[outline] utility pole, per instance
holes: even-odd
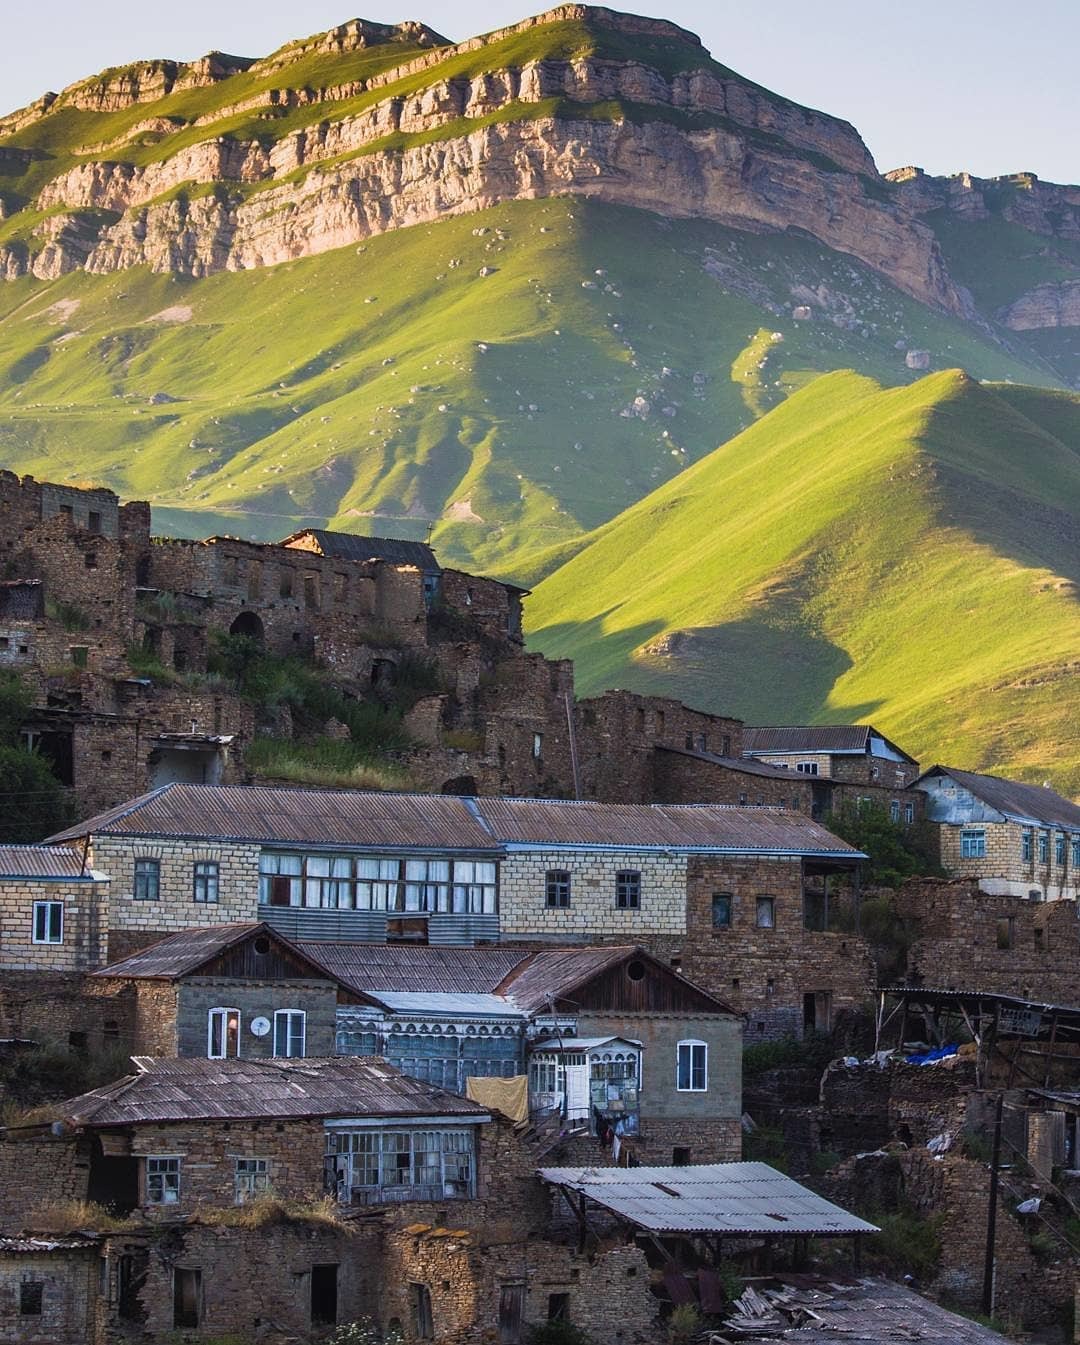
[[[991,1163],[983,1286],[982,1311],[985,1316],[992,1317],[994,1304],[994,1273],[996,1224],[1004,1093],[999,1091],[996,1110]]]

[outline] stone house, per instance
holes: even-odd
[[[4,845],[0,847],[0,969],[4,972],[78,972],[100,965],[107,950],[110,877],[88,865],[85,855],[76,850],[47,846]]]
[[[1080,887],[1080,807],[1047,788],[937,765],[919,777],[913,788],[926,798],[926,814],[937,827],[941,865],[950,876],[977,879],[981,888],[989,894],[1029,898],[1034,901],[1077,900]]]
[[[0,1236],[0,1344],[5,1345],[56,1345],[93,1340],[95,1327],[95,1303],[100,1260],[98,1240],[91,1236],[19,1236]]]
[[[908,791],[920,772],[918,762],[870,725],[819,725],[811,726],[743,727],[743,756],[804,777],[811,786],[815,818],[841,809],[875,806],[888,813],[894,822],[909,825],[920,819],[923,800]]]

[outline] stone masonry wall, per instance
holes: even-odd
[[[809,814],[812,806],[812,788],[808,778],[792,773],[774,777],[712,761],[698,754],[668,748],[656,750],[655,758],[653,798],[656,802],[683,804],[706,803],[782,807]]]
[[[79,1345],[92,1339],[94,1302],[99,1259],[97,1247],[91,1244],[85,1247],[31,1253],[0,1251],[0,1345]],[[22,1285],[28,1282],[40,1286],[41,1302],[40,1314],[26,1315],[21,1310]]]
[[[113,1047],[135,1049],[135,1001],[130,989],[85,974],[6,970],[0,976],[0,1037],[34,1042],[41,1045],[77,1045],[94,1053]]]
[[[105,962],[108,939],[108,902],[109,882],[18,879],[0,879],[0,969],[65,972],[96,968]],[[33,943],[35,905],[38,901],[63,904],[62,939],[60,943]]]
[[[667,853],[612,855],[553,849],[541,851],[511,851],[502,863],[500,877],[500,928],[503,937],[531,936],[581,941],[619,937],[632,942],[648,934],[677,934],[686,929],[686,857]],[[616,873],[622,869],[641,872],[640,910],[616,909]],[[548,871],[568,871],[571,876],[570,907],[553,909],[546,906],[546,875]]]
[[[89,1175],[89,1146],[69,1136],[58,1138],[50,1135],[22,1137],[18,1131],[7,1131],[0,1138],[0,1234],[12,1234],[33,1226],[38,1212],[54,1204],[86,1199]]]
[[[942,823],[937,826],[942,866],[950,876],[979,879],[985,891],[1024,897],[1035,890],[1046,900],[1076,900],[1080,891],[1080,875],[1072,861],[1072,833],[1061,833],[1045,828],[1026,829],[1013,822],[999,823],[978,821],[966,826]],[[981,858],[965,858],[961,856],[962,832],[971,830],[984,832],[986,855]],[[1028,830],[1031,837],[1031,859],[1023,859],[1023,833]],[[1057,862],[1057,834],[1064,834],[1064,863]],[[1045,859],[1040,858],[1041,837],[1045,837]]]

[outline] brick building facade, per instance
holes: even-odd
[[[78,852],[57,847],[0,846],[0,971],[70,973],[99,967],[107,957],[110,880],[108,875],[89,866]]]

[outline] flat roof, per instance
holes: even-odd
[[[742,1162],[674,1167],[602,1168],[544,1168],[538,1173],[544,1182],[581,1195],[621,1218],[651,1232],[703,1232],[747,1236],[833,1236],[874,1233],[880,1230],[874,1225],[840,1208],[762,1162]]]

